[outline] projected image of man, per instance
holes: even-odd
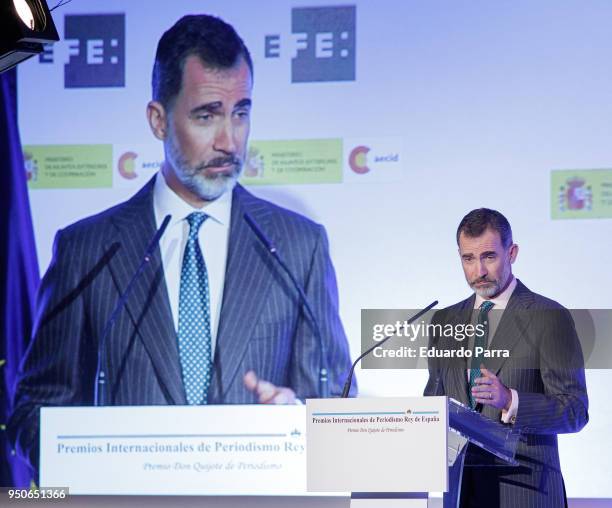
[[[145,111],[153,135],[164,145],[165,160],[159,173],[128,201],[57,232],[53,259],[41,285],[33,337],[22,366],[9,431],[18,451],[36,465],[38,458],[38,418],[40,406],[92,405],[98,363],[102,354],[108,405],[131,405],[250,403],[288,403],[322,394],[319,371],[326,361],[329,393],[339,395],[350,365],[348,345],[339,316],[337,286],[324,228],[306,218],[258,198],[237,183],[246,155],[252,107],[253,65],[249,51],[232,26],[214,16],[196,15],[183,17],[162,36],[158,44],[152,78],[152,98]],[[101,340],[113,309],[136,271],[152,238],[169,214],[172,218],[105,339]],[[316,320],[308,318],[295,287],[245,221],[246,214],[273,243],[310,302]]]

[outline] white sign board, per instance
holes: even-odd
[[[40,487],[69,487],[70,494],[187,495],[306,495],[305,422],[305,406],[226,405],[209,406],[102,407],[41,408],[41,454]]]
[[[448,414],[446,397],[412,397],[403,398],[311,399],[307,401],[307,487],[309,491],[327,492],[340,491],[367,492],[439,492],[447,490],[448,473],[447,460],[447,440]]]

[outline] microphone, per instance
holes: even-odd
[[[316,337],[319,344],[320,357],[319,366],[319,392],[322,398],[329,398],[327,357],[325,345],[321,335],[321,331],[317,320],[305,294],[302,288],[292,273],[279,254],[276,247],[259,227],[249,213],[245,212],[243,216],[245,220],[254,233],[265,248],[273,257],[290,279],[299,296],[307,315],[310,320]]]
[[[134,286],[134,284],[153,257],[153,253],[157,246],[171,219],[171,215],[166,215],[148,246],[136,271],[130,280],[126,288],[119,298],[108,320],[105,325],[102,335],[98,344],[97,363],[94,391],[94,406],[102,406],[106,405],[106,375],[105,370],[106,358],[106,344],[110,331]]]
[[[353,377],[356,366],[362,359],[373,351],[377,347],[381,346],[392,337],[396,335],[389,335],[363,353],[356,359],[352,365],[343,390],[341,397],[344,398],[348,398],[349,393],[352,382]],[[410,324],[415,321],[438,304],[437,299],[422,310],[416,314],[407,321],[407,324]]]
[[[438,359],[428,360],[428,368],[430,372],[430,378],[434,371],[436,373],[435,382],[433,391],[423,395],[432,396],[438,396],[438,389],[439,391],[442,375],[442,371],[441,367],[435,363]],[[430,347],[438,347],[439,338],[434,336],[430,339],[429,344]],[[430,365],[434,364],[435,369],[431,370]],[[429,380],[428,383],[429,386]]]

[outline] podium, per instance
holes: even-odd
[[[476,412],[447,397],[415,397],[392,399],[313,399],[304,406],[231,405],[227,406],[54,407],[41,409],[41,487],[68,487],[71,494],[91,495],[266,496],[276,500],[283,496],[285,507],[300,496],[302,507],[310,497],[334,496],[338,499],[352,491],[351,506],[404,507],[426,507],[429,492],[458,493],[468,442],[511,465],[516,464],[514,456],[519,436],[511,427],[486,419]],[[317,471],[326,483],[322,486],[312,483],[311,470]],[[366,473],[359,481],[351,469],[358,466]]]
[[[460,501],[460,491],[464,467],[471,467],[478,464],[467,466],[465,462],[468,445],[470,443],[483,451],[485,456],[496,457],[506,466],[519,466],[515,456],[521,433],[510,426],[492,420],[483,416],[478,412],[449,397],[448,399],[449,421],[449,445],[448,449],[449,485],[448,492],[444,494],[444,507],[459,507]]]
[[[511,427],[492,420],[448,397],[414,397],[410,398],[370,399],[315,399],[307,401],[307,483],[309,491],[351,490],[351,508],[424,508],[428,506],[428,493],[433,492],[445,492],[444,507],[459,506],[459,495],[468,442],[481,449],[485,456],[495,457],[507,465],[517,465],[515,455],[520,433]]]

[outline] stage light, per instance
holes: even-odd
[[[54,23],[45,0],[0,0],[0,19],[2,19],[2,32],[0,36],[0,72],[11,68],[23,61],[43,51],[43,44],[55,42],[59,39]]]
[[[31,8],[25,0],[13,0],[15,9],[17,13],[20,18],[31,30],[35,30],[35,26],[34,17]]]

